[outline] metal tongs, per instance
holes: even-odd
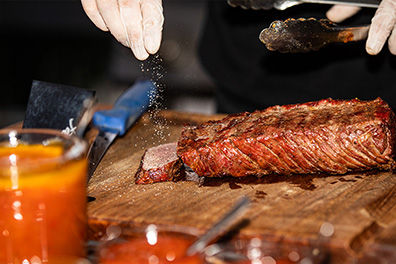
[[[306,19],[301,18],[299,19],[288,19],[284,21],[273,21],[270,26],[262,31],[259,37],[260,41],[264,43],[269,50],[274,51],[278,51],[282,53],[295,53],[313,51],[317,50],[331,43],[347,43],[353,41],[363,40],[367,38],[370,25],[368,25],[353,27],[341,27],[334,23],[326,19],[322,19],[318,20],[314,18]]]
[[[234,7],[238,6],[247,9],[252,9],[256,10],[261,9],[268,10],[274,8],[280,10],[284,10],[290,7],[301,4],[306,3],[331,4],[330,5],[336,4],[357,6],[362,7],[377,8],[381,0],[227,0],[228,4]]]
[[[329,44],[338,42],[345,43],[352,41],[357,41],[366,39],[368,35],[369,25],[358,26],[354,27],[342,27],[335,24],[326,19],[317,20],[313,18],[308,19],[288,19],[284,21],[275,21],[267,28],[261,31],[259,38],[266,46],[269,50],[273,51],[277,50],[283,53],[292,53],[305,52],[317,50]],[[228,4],[234,7],[240,7],[244,9],[249,9],[258,10],[262,9],[267,10],[274,8],[279,10],[283,10],[296,5],[304,3],[333,4],[338,4],[362,7],[377,8],[382,0],[227,0]]]
[[[236,205],[232,208],[217,222],[209,229],[197,240],[187,249],[186,254],[187,256],[191,256],[199,252],[207,251],[206,253],[208,257],[213,256],[219,259],[228,259],[229,262],[241,260],[246,260],[246,256],[241,255],[237,253],[231,252],[222,251],[218,251],[220,247],[212,245],[213,248],[207,248],[210,242],[211,242],[222,235],[245,214],[249,208],[251,203],[250,199],[247,197],[242,197],[237,201]]]

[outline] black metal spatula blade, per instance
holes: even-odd
[[[70,86],[34,80],[31,89],[28,103],[23,124],[23,128],[49,128],[63,130],[70,126],[70,120],[73,119],[76,125],[86,109],[84,106],[84,102],[88,99],[93,100],[96,91]]]

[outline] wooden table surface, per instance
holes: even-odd
[[[396,263],[396,175],[391,172],[369,172],[344,175],[322,175],[268,176],[259,179],[255,177],[238,178],[204,179],[193,181],[166,182],[147,185],[135,185],[134,177],[144,151],[148,148],[159,144],[177,141],[184,122],[200,123],[210,119],[219,119],[222,115],[210,116],[162,110],[148,112],[136,123],[126,135],[115,140],[97,168],[88,186],[88,195],[96,199],[88,203],[89,226],[91,239],[99,239],[104,233],[107,226],[117,223],[126,234],[135,227],[156,224],[160,226],[175,226],[192,228],[199,233],[203,233],[234,205],[241,196],[249,196],[253,203],[239,226],[237,237],[247,239],[255,236],[281,245],[296,246],[303,246],[311,250],[319,250],[331,254],[326,263]]]

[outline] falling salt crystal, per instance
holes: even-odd
[[[148,258],[148,263],[151,264],[158,264],[159,262],[159,258],[155,255],[150,255]]]
[[[250,249],[249,249],[247,254],[249,259],[253,260],[259,258],[262,254],[262,252],[260,248],[255,248],[257,247]]]
[[[293,251],[291,252],[290,252],[288,256],[289,260],[294,261],[292,262],[297,262],[300,258],[300,256],[298,252],[294,251]]]
[[[264,264],[276,264],[276,260],[270,256],[266,256],[262,258],[261,263]]]
[[[29,263],[33,264],[42,264],[42,263],[41,259],[37,256],[34,256],[31,258],[31,262]],[[30,262],[26,262],[28,263]]]
[[[309,258],[305,258],[301,260],[300,264],[313,264],[313,261]]]
[[[327,222],[325,222],[321,225],[320,230],[320,234],[326,237],[331,237],[334,233],[334,227],[331,223]]]
[[[117,225],[109,225],[106,229],[106,231],[107,239],[110,240],[117,238],[121,235],[121,227]]]
[[[146,229],[146,234],[147,242],[151,245],[155,245],[157,243],[158,235],[157,227],[153,224],[150,224]]]
[[[253,247],[260,247],[262,243],[261,239],[259,238],[252,238],[250,241],[250,245]]]

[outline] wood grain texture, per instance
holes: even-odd
[[[378,257],[390,262],[395,261],[396,229],[396,176],[391,172],[371,172],[342,175],[306,175],[284,176],[272,175],[260,178],[253,177],[239,178],[203,179],[199,182],[193,181],[166,182],[147,185],[135,185],[134,176],[146,148],[159,144],[178,141],[183,123],[200,123],[210,119],[218,119],[223,115],[209,116],[162,110],[145,114],[125,136],[116,139],[97,168],[88,186],[88,195],[96,199],[88,203],[88,208],[90,235],[92,239],[99,239],[109,224],[119,224],[126,232],[136,226],[142,226],[153,223],[162,226],[179,226],[193,228],[202,233],[214,223],[242,196],[249,196],[253,202],[239,231],[238,237],[248,238],[257,236],[269,241],[289,244],[304,245],[314,248],[319,247],[330,252],[339,252],[343,254],[334,255],[328,263],[366,263]],[[328,238],[320,233],[322,223],[330,223],[334,228],[334,233]]]

